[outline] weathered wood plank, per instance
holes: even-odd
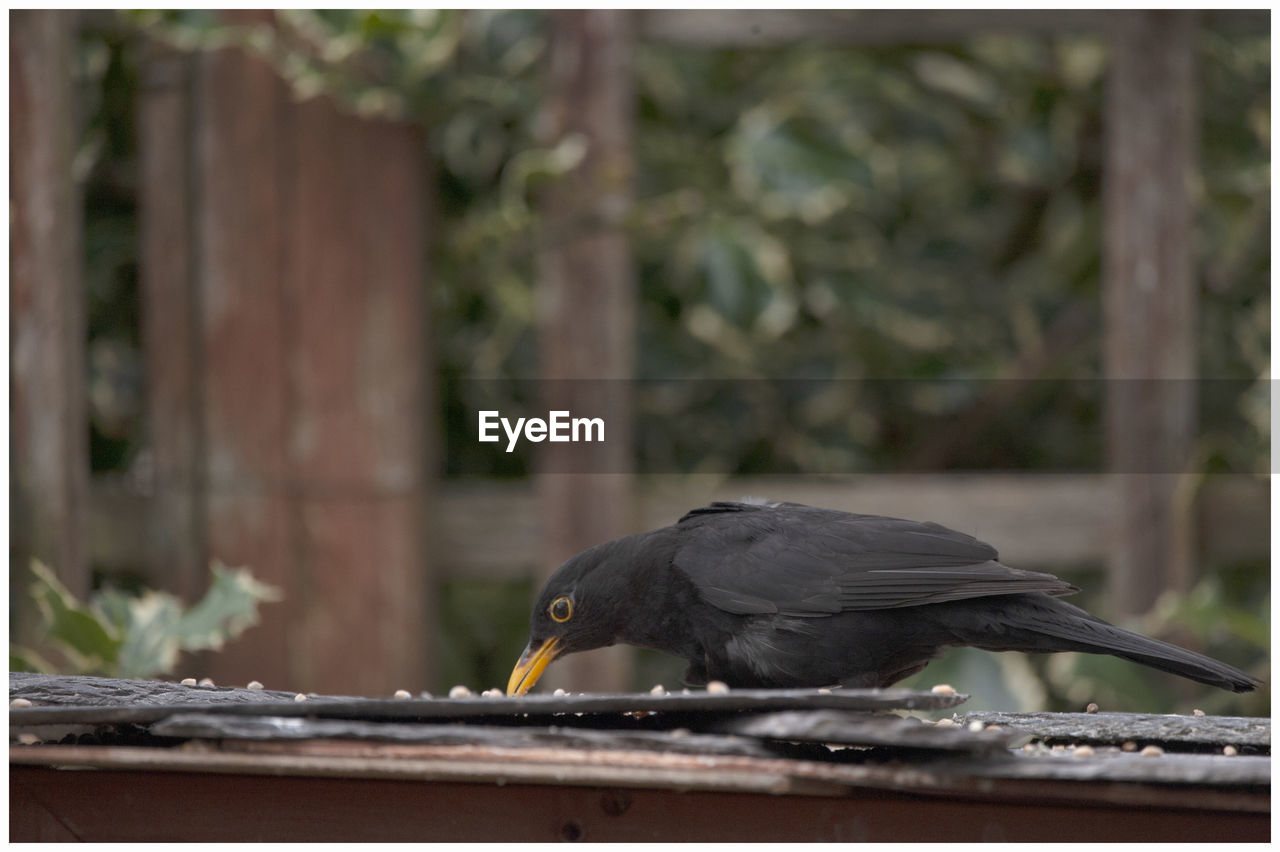
[[[10,97],[10,376],[13,543],[11,585],[28,581],[27,561],[34,556],[46,562],[72,592],[83,597],[90,587],[89,553],[83,534],[88,509],[89,463],[86,369],[87,319],[82,270],[82,208],[72,164],[80,131],[74,87],[76,11],[27,9],[11,12],[9,37]],[[15,621],[25,629],[31,609],[15,610]]]
[[[282,297],[281,258],[288,218],[281,176],[290,155],[290,95],[267,62],[233,47],[200,54],[194,90],[194,263],[192,267],[198,310],[199,411],[206,559],[217,558],[229,564],[251,566],[257,578],[292,592],[294,546],[288,497],[279,486],[288,472],[289,326],[291,318]],[[275,616],[255,626],[210,659],[207,673],[218,681],[257,679],[275,684],[291,680],[291,623],[302,601],[288,591]],[[238,23],[269,23],[269,11],[225,12]]]
[[[289,105],[295,127],[282,180],[287,187],[288,228],[282,296],[287,307],[288,476],[280,485],[289,493],[292,576],[291,643],[308,651],[291,655],[291,682],[314,691],[389,692],[397,685],[420,686],[432,679],[434,620],[429,613],[430,561],[425,558],[424,510],[426,470],[422,424],[426,418],[424,280],[421,244],[425,233],[421,133],[415,126],[346,116],[327,97]]]
[[[385,692],[432,678],[432,583],[425,551],[427,354],[425,320],[423,143],[420,127],[348,116],[325,97],[299,104],[271,65],[251,52],[228,46],[179,60],[158,50],[149,58],[144,130],[149,157],[143,194],[144,280],[148,283],[148,361],[156,366],[156,392],[150,398],[150,430],[157,438],[154,498],[135,510],[151,519],[136,562],[151,566],[151,584],[194,598],[205,590],[211,559],[247,566],[285,594],[267,618],[208,661],[205,671],[219,681],[257,680],[305,689]],[[125,557],[120,535],[139,524],[109,520],[112,567]],[[271,25],[273,12],[254,10],[219,13],[234,23]]]
[[[117,541],[122,532],[143,524],[147,568],[153,576],[163,576],[163,586],[190,600],[198,599],[207,584],[203,490],[202,375],[197,258],[193,217],[196,211],[193,89],[197,59],[154,42],[145,43],[139,99],[139,222],[142,337],[147,367],[147,437],[152,463],[149,493],[154,496],[146,511],[91,526],[96,563],[111,568],[122,564],[121,554],[101,551],[100,541]],[[102,516],[93,512],[91,522]]]

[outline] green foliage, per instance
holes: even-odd
[[[48,567],[35,560],[32,565],[31,595],[43,622],[43,636],[38,650],[10,645],[11,670],[36,671],[141,678],[172,672],[182,652],[215,650],[258,622],[258,603],[280,599],[278,590],[255,579],[247,568],[232,569],[214,562],[211,587],[202,600],[186,610],[173,594],[149,590],[136,597],[109,587],[94,592],[88,605],[76,600]]]
[[[636,469],[752,473],[790,471],[895,471],[925,463],[935,468],[1102,469],[1100,374],[1104,38],[1000,35],[944,46],[716,50],[642,42],[636,52],[637,201],[627,223],[637,269],[637,374],[643,379],[681,377],[698,381],[637,387]],[[241,43],[273,62],[302,98],[325,92],[359,114],[421,122],[426,129],[438,204],[432,230],[432,336],[444,425],[444,474],[525,475],[534,468],[526,451],[476,456],[473,414],[480,407],[527,411],[536,363],[537,192],[584,154],[572,141],[554,148],[538,137],[548,17],[539,11],[290,10],[277,14],[278,25],[227,26],[224,12],[123,12],[138,32],[191,51]],[[1199,374],[1233,382],[1201,400],[1197,470],[1261,472],[1269,469],[1270,255],[1270,35],[1204,30],[1199,34],[1195,101],[1200,170],[1195,180]],[[127,175],[137,172],[129,108],[138,80],[128,37],[106,32],[86,39],[82,78],[91,98],[81,165],[86,175],[92,333],[136,348],[136,230]],[[494,607],[491,624],[447,616],[442,659],[459,662],[446,681],[500,685],[521,642],[530,589],[448,592],[454,604]],[[1187,699],[1173,678],[1105,657],[1056,655],[1031,663],[1056,709],[1079,709],[1083,696],[1112,708],[1156,696],[1167,707]],[[1251,596],[1197,597],[1148,631],[1164,636],[1176,621],[1238,624],[1251,638],[1196,635],[1196,648],[1245,661],[1264,647],[1266,566],[1246,566]],[[918,683],[973,681],[1026,698],[1004,656],[956,652],[930,665]],[[95,467],[123,466],[140,430],[134,406],[95,404]],[[108,386],[101,399],[130,401],[133,363],[116,348],[95,356],[94,381]],[[1016,394],[992,399],[984,382],[1024,367],[1033,381]],[[981,416],[958,453],[945,440],[975,413]],[[1248,710],[1252,699],[1222,694],[1216,698]],[[154,604],[153,621],[172,622],[164,606]],[[840,387],[796,379],[853,379]]]
[[[475,579],[458,579],[442,583],[439,611],[441,618],[436,638],[437,660],[441,666],[433,689],[444,694],[453,684],[464,684],[478,689],[505,688],[511,671],[527,640],[529,610],[536,590],[530,581],[491,581]]]

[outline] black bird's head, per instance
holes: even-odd
[[[507,688],[507,695],[522,695],[533,687],[551,661],[564,654],[604,647],[615,643],[626,615],[622,608],[632,566],[626,557],[629,553],[628,539],[620,539],[592,547],[568,560],[547,580],[532,610],[529,642],[511,674]]]

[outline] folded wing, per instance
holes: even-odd
[[[843,611],[906,607],[977,597],[1034,592],[1062,595],[1078,590],[1052,575],[1010,568],[998,562],[996,549],[977,539],[933,523],[848,513],[793,504],[716,503],[690,512],[678,522],[682,541],[675,554],[674,566],[688,576],[710,604],[734,614],[776,613],[795,616],[825,616]]]

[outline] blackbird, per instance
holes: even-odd
[[[991,651],[1055,652],[1068,651],[1108,654],[1235,692],[1251,691],[1259,681],[1245,672],[1200,654],[1120,628],[1058,598],[1079,589],[1052,575],[1011,568],[999,562],[995,548],[970,536],[933,523],[850,513],[790,503],[716,502],[689,512],[672,526],[603,543],[572,557],[548,579],[533,608],[529,643],[511,674],[507,694],[525,694],[557,656],[621,642],[674,654],[689,661],[685,682],[697,686],[716,679],[734,687],[768,688],[830,687],[883,688],[919,671],[946,646],[972,646]]]

